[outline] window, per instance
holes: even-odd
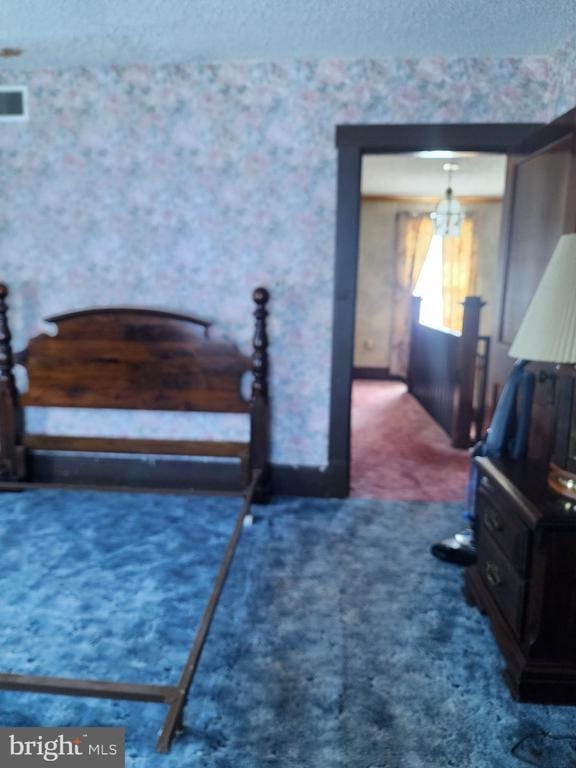
[[[442,236],[434,235],[431,240],[422,268],[412,295],[422,297],[419,321],[424,325],[439,328],[443,328],[443,260],[442,256],[443,246]]]

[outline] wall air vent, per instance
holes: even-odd
[[[20,122],[28,120],[28,94],[26,86],[8,86],[2,85],[0,88],[0,122]]]

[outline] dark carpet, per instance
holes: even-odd
[[[461,571],[428,556],[429,544],[458,525],[458,504],[369,501],[280,500],[261,510],[262,520],[244,533],[199,670],[185,718],[187,728],[168,755],[156,755],[154,745],[166,708],[162,705],[0,692],[1,726],[124,725],[129,768],[325,768],[511,768],[525,764],[559,768],[576,765],[573,709],[513,703],[499,675],[501,662],[484,619],[461,599]],[[0,495],[0,664],[4,671],[168,683],[176,681],[238,507],[239,501],[176,496],[43,492]]]
[[[460,501],[464,499],[470,468],[469,451],[452,448],[448,435],[408,391],[405,383],[394,381],[361,381],[353,382],[351,420],[351,495],[356,497],[411,501]]]

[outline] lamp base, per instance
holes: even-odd
[[[576,474],[559,467],[550,461],[548,477],[548,484],[552,491],[576,501]]]

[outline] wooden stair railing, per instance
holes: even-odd
[[[453,446],[457,448],[468,448],[472,441],[472,429],[474,425],[476,440],[481,430],[479,420],[483,419],[487,369],[487,356],[479,353],[479,341],[486,339],[479,336],[480,312],[485,303],[479,296],[469,296],[463,301],[464,311],[462,331],[459,335],[449,330],[432,328],[419,324],[421,298],[412,297],[410,350],[407,377],[409,390],[449,435]]]

